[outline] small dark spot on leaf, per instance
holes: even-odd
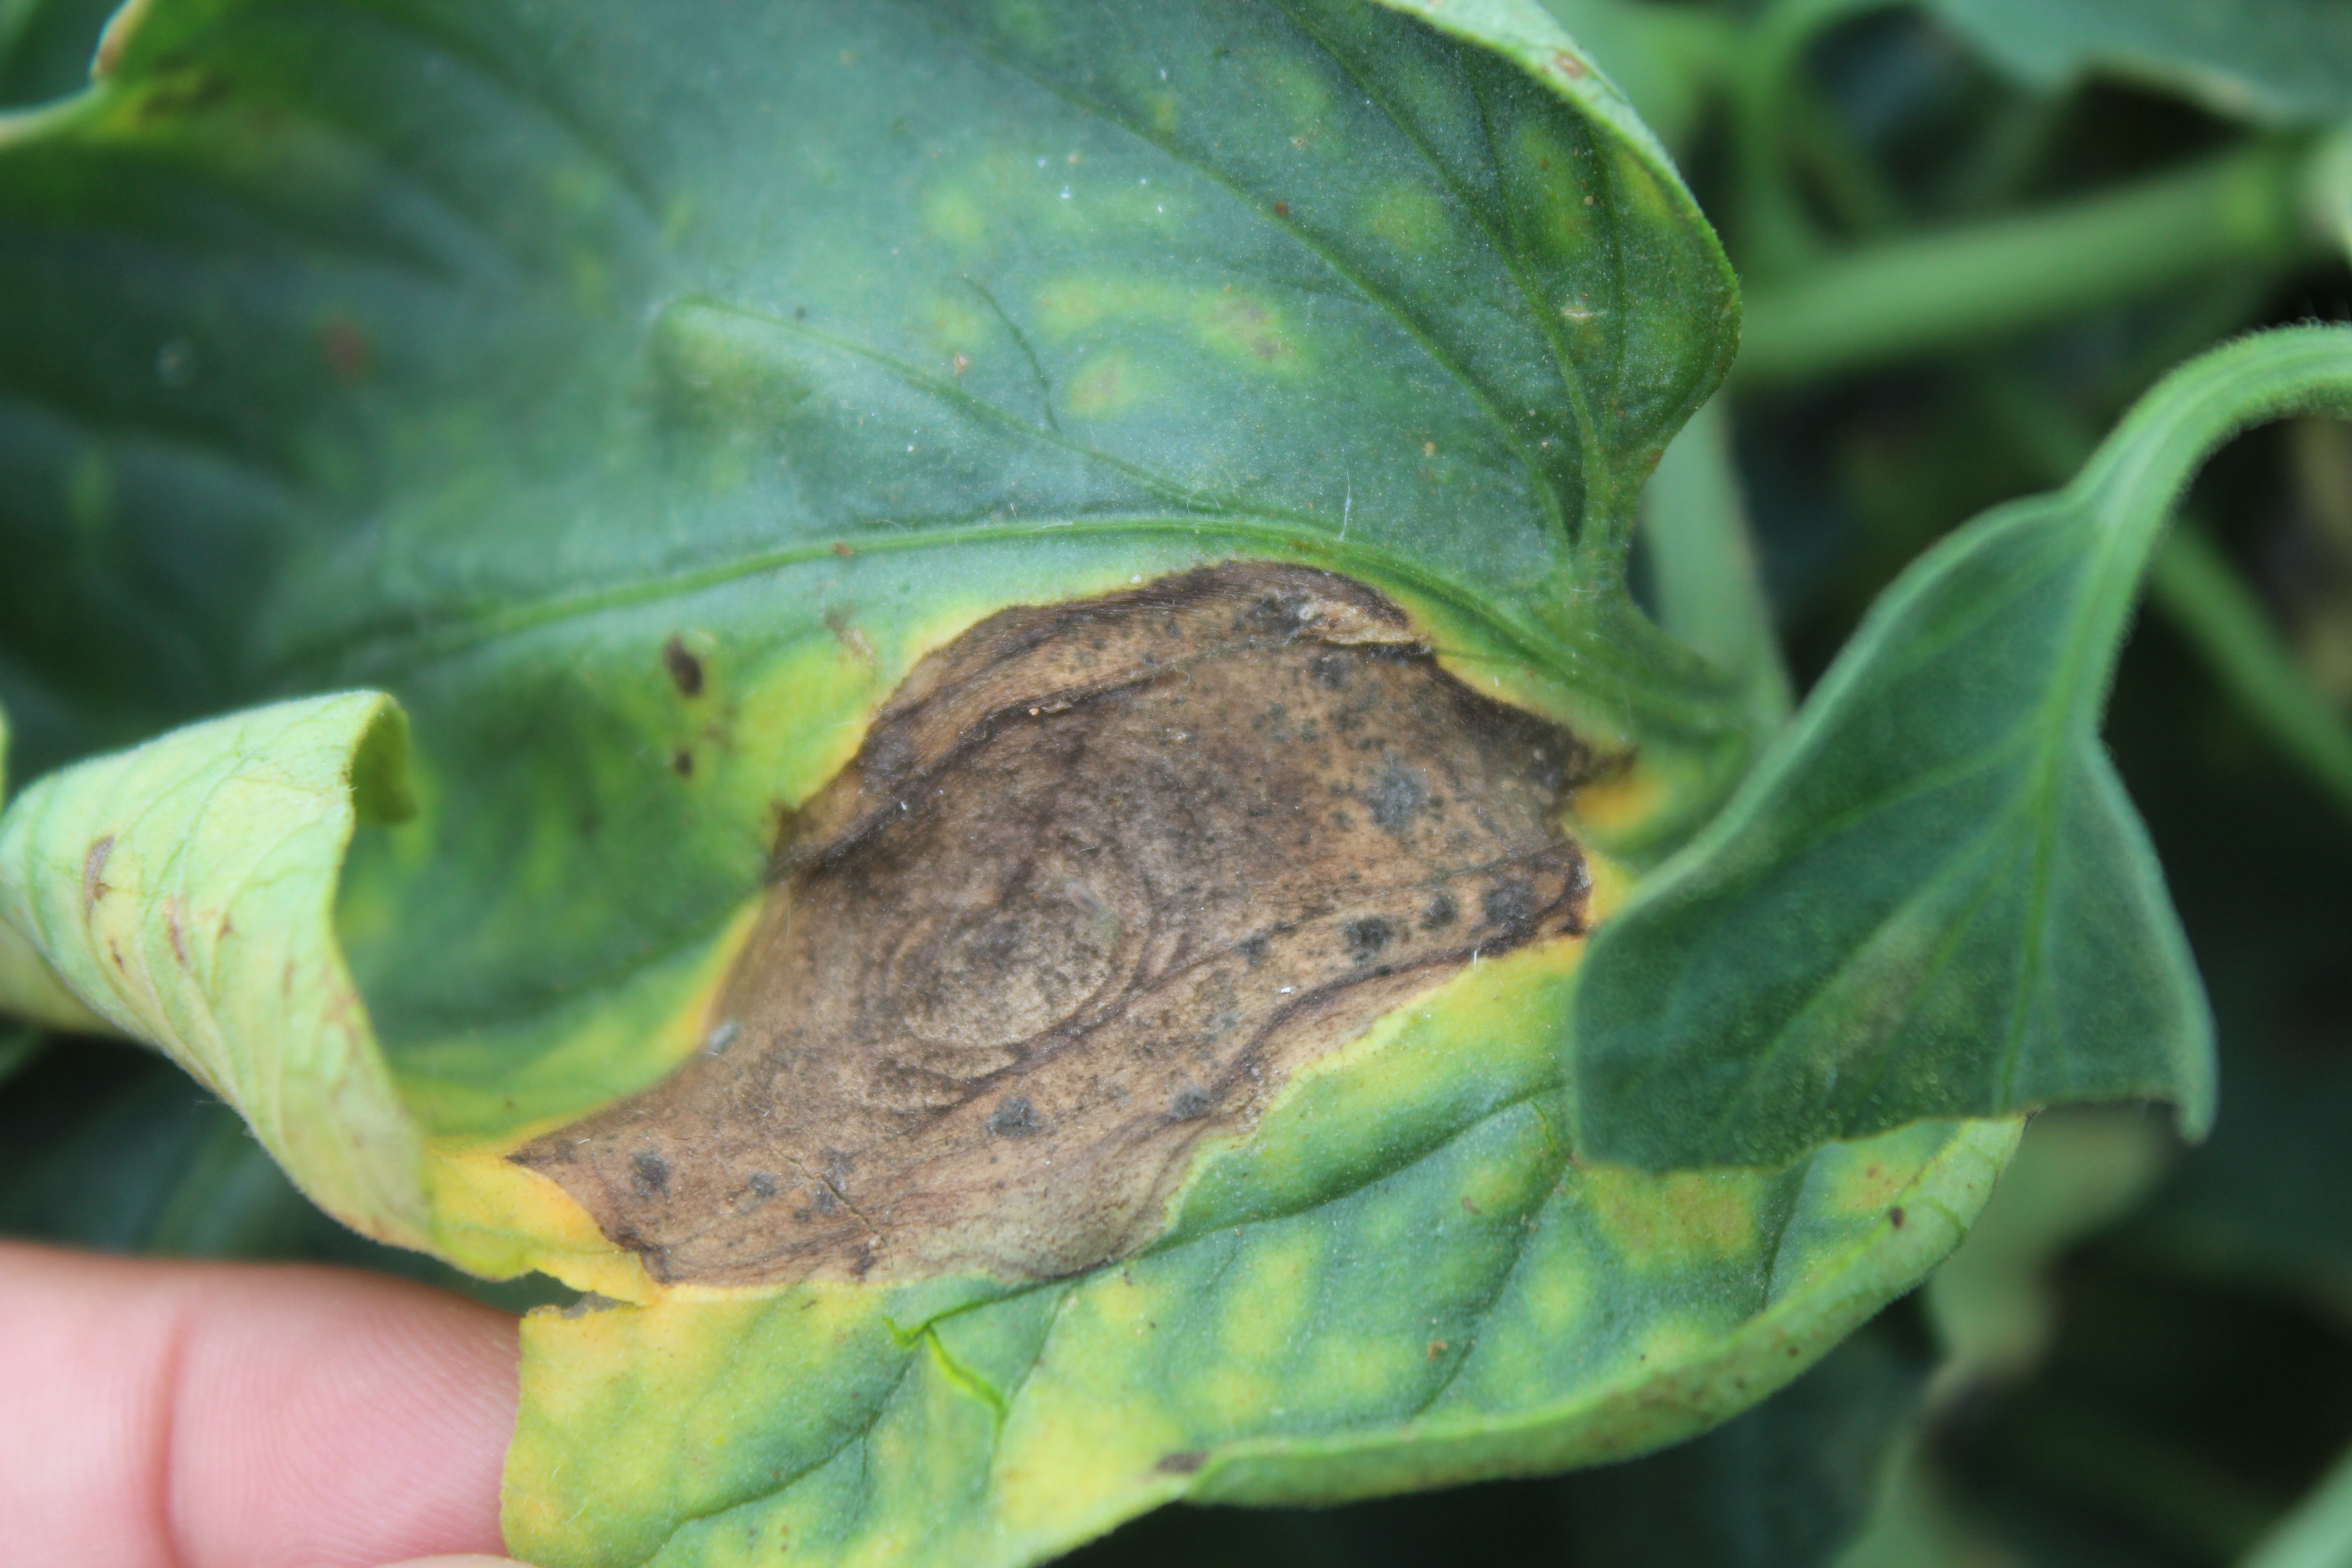
[[[1897,1229],[1902,1228],[1906,1221],[1906,1213],[1902,1207],[1896,1206],[1889,1209],[1888,1217],[1891,1226]]]
[[[999,1137],[1023,1138],[1035,1135],[1045,1130],[1044,1124],[1029,1100],[1016,1096],[1004,1099],[986,1121],[988,1132]]]
[[[914,765],[915,754],[912,742],[906,736],[893,732],[874,738],[866,747],[866,761],[869,773],[877,782],[889,787],[904,778]]]
[[[1433,1340],[1427,1345],[1426,1357],[1428,1361],[1433,1362],[1449,1348],[1447,1342],[1441,1340]]]
[[[856,553],[856,550],[845,542],[835,542],[830,546],[832,553],[842,559],[852,559]]]
[[[560,1310],[560,1315],[566,1320],[574,1320],[616,1308],[625,1304],[619,1300],[593,1291],[588,1291]]]
[[[747,1181],[747,1189],[758,1198],[764,1200],[774,1196],[779,1189],[775,1178],[767,1173],[754,1173]]]
[[[1507,879],[1488,889],[1482,897],[1481,909],[1484,921],[1507,939],[1521,940],[1531,931],[1536,917],[1537,899],[1533,889],[1525,882]]]
[[[1193,1474],[1202,1468],[1208,1457],[1205,1451],[1193,1450],[1171,1453],[1163,1457],[1155,1468],[1161,1473],[1182,1475]]]
[[[670,761],[671,769],[681,778],[691,778],[695,769],[694,758],[690,751],[685,748],[678,748],[673,754]]]
[[[1421,918],[1421,926],[1423,931],[1441,931],[1454,924],[1458,917],[1458,906],[1452,894],[1441,891],[1433,897]]]
[[[667,1191],[670,1175],[668,1164],[659,1155],[647,1152],[642,1152],[635,1155],[631,1163],[631,1184],[635,1194],[641,1198],[656,1196]]]
[[[1286,201],[1278,199],[1273,203],[1273,212],[1277,218],[1287,218],[1291,211]]]
[[[1376,826],[1391,835],[1402,836],[1428,803],[1428,787],[1423,774],[1391,757],[1385,762],[1382,771],[1363,797]]]
[[[796,306],[793,311],[793,318],[795,321],[803,321],[807,319],[808,313],[807,309],[803,306]]]
[[[1335,690],[1345,688],[1350,661],[1347,655],[1335,652],[1315,656],[1309,662],[1309,670],[1314,679],[1319,684]]]
[[[691,698],[699,696],[705,688],[705,670],[700,658],[685,647],[681,638],[674,635],[664,644],[661,654],[663,663],[674,685],[682,696]]]
[[[1255,967],[1263,962],[1269,951],[1270,938],[1263,933],[1245,938],[1238,945],[1238,949],[1251,967]]]
[[[1314,601],[1305,594],[1293,593],[1261,597],[1253,604],[1243,618],[1247,628],[1259,634],[1278,637],[1286,640],[1298,637],[1311,626],[1314,618]]]
[[[1342,929],[1350,962],[1360,964],[1370,963],[1387,948],[1396,934],[1396,928],[1388,919],[1374,916],[1348,922]]]
[[[1187,1121],[1198,1120],[1207,1115],[1213,1103],[1209,1094],[1196,1087],[1187,1086],[1176,1095],[1169,1113],[1171,1121]]]

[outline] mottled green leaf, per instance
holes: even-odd
[[[2352,332],[2311,328],[2248,340],[2194,362],[2151,393],[2066,490],[2000,508],[1930,551],[1895,584],[1721,816],[1595,939],[1591,978],[1577,998],[1580,1146],[1649,1166],[1776,1163],[1823,1138],[1859,1136],[1922,1117],[1979,1114],[2066,1101],[2171,1099],[2193,1134],[2210,1121],[2213,1070],[2207,1006],[2151,850],[2098,742],[2098,725],[2114,660],[2147,561],[2178,492],[2211,448],[2246,424],[2294,411],[2352,404]]]
[[[0,142],[0,533],[18,567],[0,586],[0,681],[35,770],[263,695],[364,685],[392,690],[415,723],[420,820],[358,845],[341,927],[387,1051],[429,1120],[456,1131],[578,1109],[657,1077],[672,1058],[602,1046],[528,1079],[591,1013],[667,1005],[760,877],[778,818],[845,761],[866,716],[921,653],[1007,601],[1067,597],[1233,554],[1291,557],[1350,572],[1406,598],[1458,664],[1616,747],[1641,740],[1654,837],[1689,823],[1748,753],[1738,690],[1650,630],[1615,588],[1640,480],[1728,355],[1735,300],[1722,255],[1651,138],[1532,5],[1453,5],[1423,21],[1360,3],[1148,7],[771,5],[684,22],[656,8],[157,0],[91,96],[15,123]],[[705,673],[685,699],[664,668],[673,637]]]
[[[0,814],[0,921],[79,1001],[121,1032],[159,1046],[242,1112],[269,1152],[332,1212],[373,1236],[422,1247],[427,1226],[416,1135],[387,1074],[331,925],[343,852],[360,816],[396,817],[408,808],[400,771],[405,733],[397,710],[379,695],[356,694],[287,702],[182,730],[127,753],[84,763],[36,783]],[[44,998],[0,993],[0,1007],[28,1011]]]
[[[1210,1214],[1149,1253],[1077,1280],[943,1305],[918,1291],[806,1287],[526,1320],[523,1414],[509,1462],[507,1522],[512,1548],[544,1564],[900,1562],[981,1565],[1034,1562],[1149,1507],[1179,1498],[1247,1503],[1331,1501],[1496,1475],[1538,1473],[1633,1455],[1678,1439],[1779,1386],[1941,1256],[1972,1215],[2015,1140],[2015,1122],[1921,1128],[1828,1151],[1784,1173],[1646,1176],[1573,1167],[1551,1153],[1542,1096],[1496,1112],[1405,1168],[1297,1214]],[[1213,1165],[1201,1184],[1209,1191],[1248,1173]]]
[[[1826,1568],[1874,1510],[1890,1466],[1905,1448],[1932,1357],[1913,1317],[1896,1308],[1843,1342],[1806,1374],[1759,1405],[1703,1436],[1636,1460],[1538,1479],[1504,1481],[1329,1509],[1170,1508],[1139,1521],[1062,1560],[1076,1568],[1421,1568],[1444,1563],[1538,1563],[1569,1568]]]
[[[2334,0],[1930,0],[1937,12],[1992,59],[2028,82],[2046,89],[2092,73],[2126,77],[2183,93],[2224,115],[2274,123],[2322,122],[2352,112],[2352,10]]]

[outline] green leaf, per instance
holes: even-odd
[[[1777,1163],[1825,1139],[1865,1135],[1922,1117],[1982,1114],[2063,1102],[2155,1097],[2175,1100],[2192,1135],[2210,1121],[2213,1070],[2207,1006],[2153,855],[2097,740],[2106,688],[2141,577],[2177,494],[2210,449],[2242,426],[2294,410],[2341,409],[2352,401],[2352,332],[2311,328],[2252,338],[2195,361],[2150,394],[2066,490],[2006,506],[1969,525],[1917,562],[1891,588],[1721,816],[1595,938],[1591,975],[1576,1001],[1580,1148],[1649,1167]]]
[[[1064,1560],[1068,1568],[1424,1568],[1432,1563],[1541,1562],[1563,1568],[1685,1568],[1696,1563],[1733,1568],[1825,1568],[1872,1512],[1892,1458],[1900,1455],[1918,1409],[1930,1355],[1913,1322],[1897,1308],[1843,1342],[1801,1379],[1753,1409],[1694,1441],[1632,1461],[1537,1480],[1505,1482],[1329,1509],[1168,1509],[1127,1526]]]
[[[2352,14],[2335,0],[2235,0],[2224,5],[2203,0],[1931,0],[1936,12],[1998,64],[2033,86],[2048,89],[2091,73],[2122,76],[2182,93],[2220,114],[2280,125],[2321,122],[2352,113]]]
[[[1750,753],[1738,689],[1649,629],[1616,588],[1640,481],[1731,352],[1736,297],[1721,251],[1649,134],[1532,5],[1455,5],[1416,16],[1336,0],[1285,6],[767,6],[745,23],[658,16],[641,7],[158,1],[117,35],[113,66],[91,95],[16,123],[0,142],[0,538],[16,566],[0,590],[0,681],[35,770],[261,697],[362,686],[391,690],[414,721],[421,817],[356,846],[341,929],[393,1065],[435,1125],[472,1131],[583,1108],[657,1078],[672,1059],[622,1047],[515,1089],[592,1015],[668,998],[760,880],[778,819],[848,758],[864,721],[921,654],[1003,604],[1067,598],[1233,555],[1300,559],[1375,582],[1413,606],[1451,661],[1641,763],[1662,787],[1648,839],[1685,832]],[[686,700],[664,670],[674,637],[709,683]]]
[[[1539,1100],[1502,1110],[1404,1169],[1297,1214],[1206,1212],[1152,1251],[1076,1280],[941,1303],[934,1291],[819,1287],[532,1316],[524,1322],[524,1405],[508,1472],[509,1547],[549,1568],[579,1564],[880,1561],[982,1565],[1035,1562],[1163,1501],[1319,1502],[1620,1458],[1672,1442],[1772,1390],[1880,1306],[1955,1241],[2015,1142],[2015,1122],[1923,1128],[1826,1151],[1786,1172],[1646,1176],[1577,1167],[1534,1152],[1549,1141]],[[1349,1099],[1375,1099],[1381,1079],[1364,1073]],[[1321,1110],[1312,1092],[1290,1103],[1301,1119]],[[1244,1173],[1212,1165],[1202,1187]],[[1282,1150],[1286,1127],[1259,1141]]]
[[[77,765],[37,783],[0,815],[0,920],[79,1001],[121,1032],[157,1045],[241,1111],[268,1151],[329,1209],[369,1235],[423,1247],[427,1232],[416,1136],[381,1058],[331,926],[343,851],[361,816],[395,816],[407,808],[400,772],[405,733],[397,709],[373,693],[288,702],[183,730],[132,752]],[[28,1011],[44,1002],[37,989],[30,996],[0,991],[0,1007]]]

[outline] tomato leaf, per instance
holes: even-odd
[[[2177,493],[2212,447],[2245,424],[2289,411],[2343,407],[2352,386],[2352,333],[2315,328],[2251,339],[2193,362],[2148,395],[2066,490],[2000,508],[1946,540],[1899,577],[1718,819],[1595,938],[1591,973],[1576,1003],[1580,1146],[1650,1168],[1777,1163],[1830,1138],[1862,1136],[1924,1117],[1994,1113],[2062,1102],[2156,1098],[2175,1101],[2191,1136],[2212,1116],[2212,1045],[2206,1001],[2145,834],[2098,742],[2099,714],[2138,584]]]
[[[115,28],[92,91],[0,127],[0,679],[36,771],[226,709],[234,710],[41,780],[0,825],[0,916],[92,1007],[217,1084],[306,1190],[339,1215],[490,1274],[543,1266],[597,1298],[532,1321],[507,1517],[517,1551],[551,1563],[775,1554],[1025,1563],[1168,1499],[1322,1500],[1619,1458],[1699,1430],[1780,1386],[1950,1247],[2016,1135],[2012,1123],[1918,1127],[1766,1172],[1654,1179],[1571,1163],[1559,1039],[1580,952],[1573,935],[1479,960],[1284,1083],[1248,1133],[1205,1142],[1144,1251],[1065,1279],[970,1274],[669,1289],[511,1152],[709,1050],[701,1014],[761,900],[781,827],[856,755],[869,721],[917,662],[1005,605],[1073,600],[1241,555],[1335,570],[1391,595],[1454,677],[1542,713],[1620,765],[1613,844],[1664,844],[1713,805],[1759,724],[1749,680],[1685,651],[1634,613],[1622,584],[1640,485],[1731,353],[1737,300],[1722,254],[1654,141],[1543,13],[1527,3],[769,5],[740,13],[635,5],[154,0]],[[355,833],[380,755],[410,715],[415,819]],[[1623,880],[1596,852],[1600,913]]]

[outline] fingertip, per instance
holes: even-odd
[[[11,1561],[33,1564],[163,1561],[197,1568],[369,1568],[425,1553],[499,1552],[498,1485],[518,1398],[516,1321],[471,1301],[405,1281],[326,1268],[135,1261],[0,1244],[0,1384],[11,1387],[11,1422],[0,1424],[0,1516],[11,1521]]]

